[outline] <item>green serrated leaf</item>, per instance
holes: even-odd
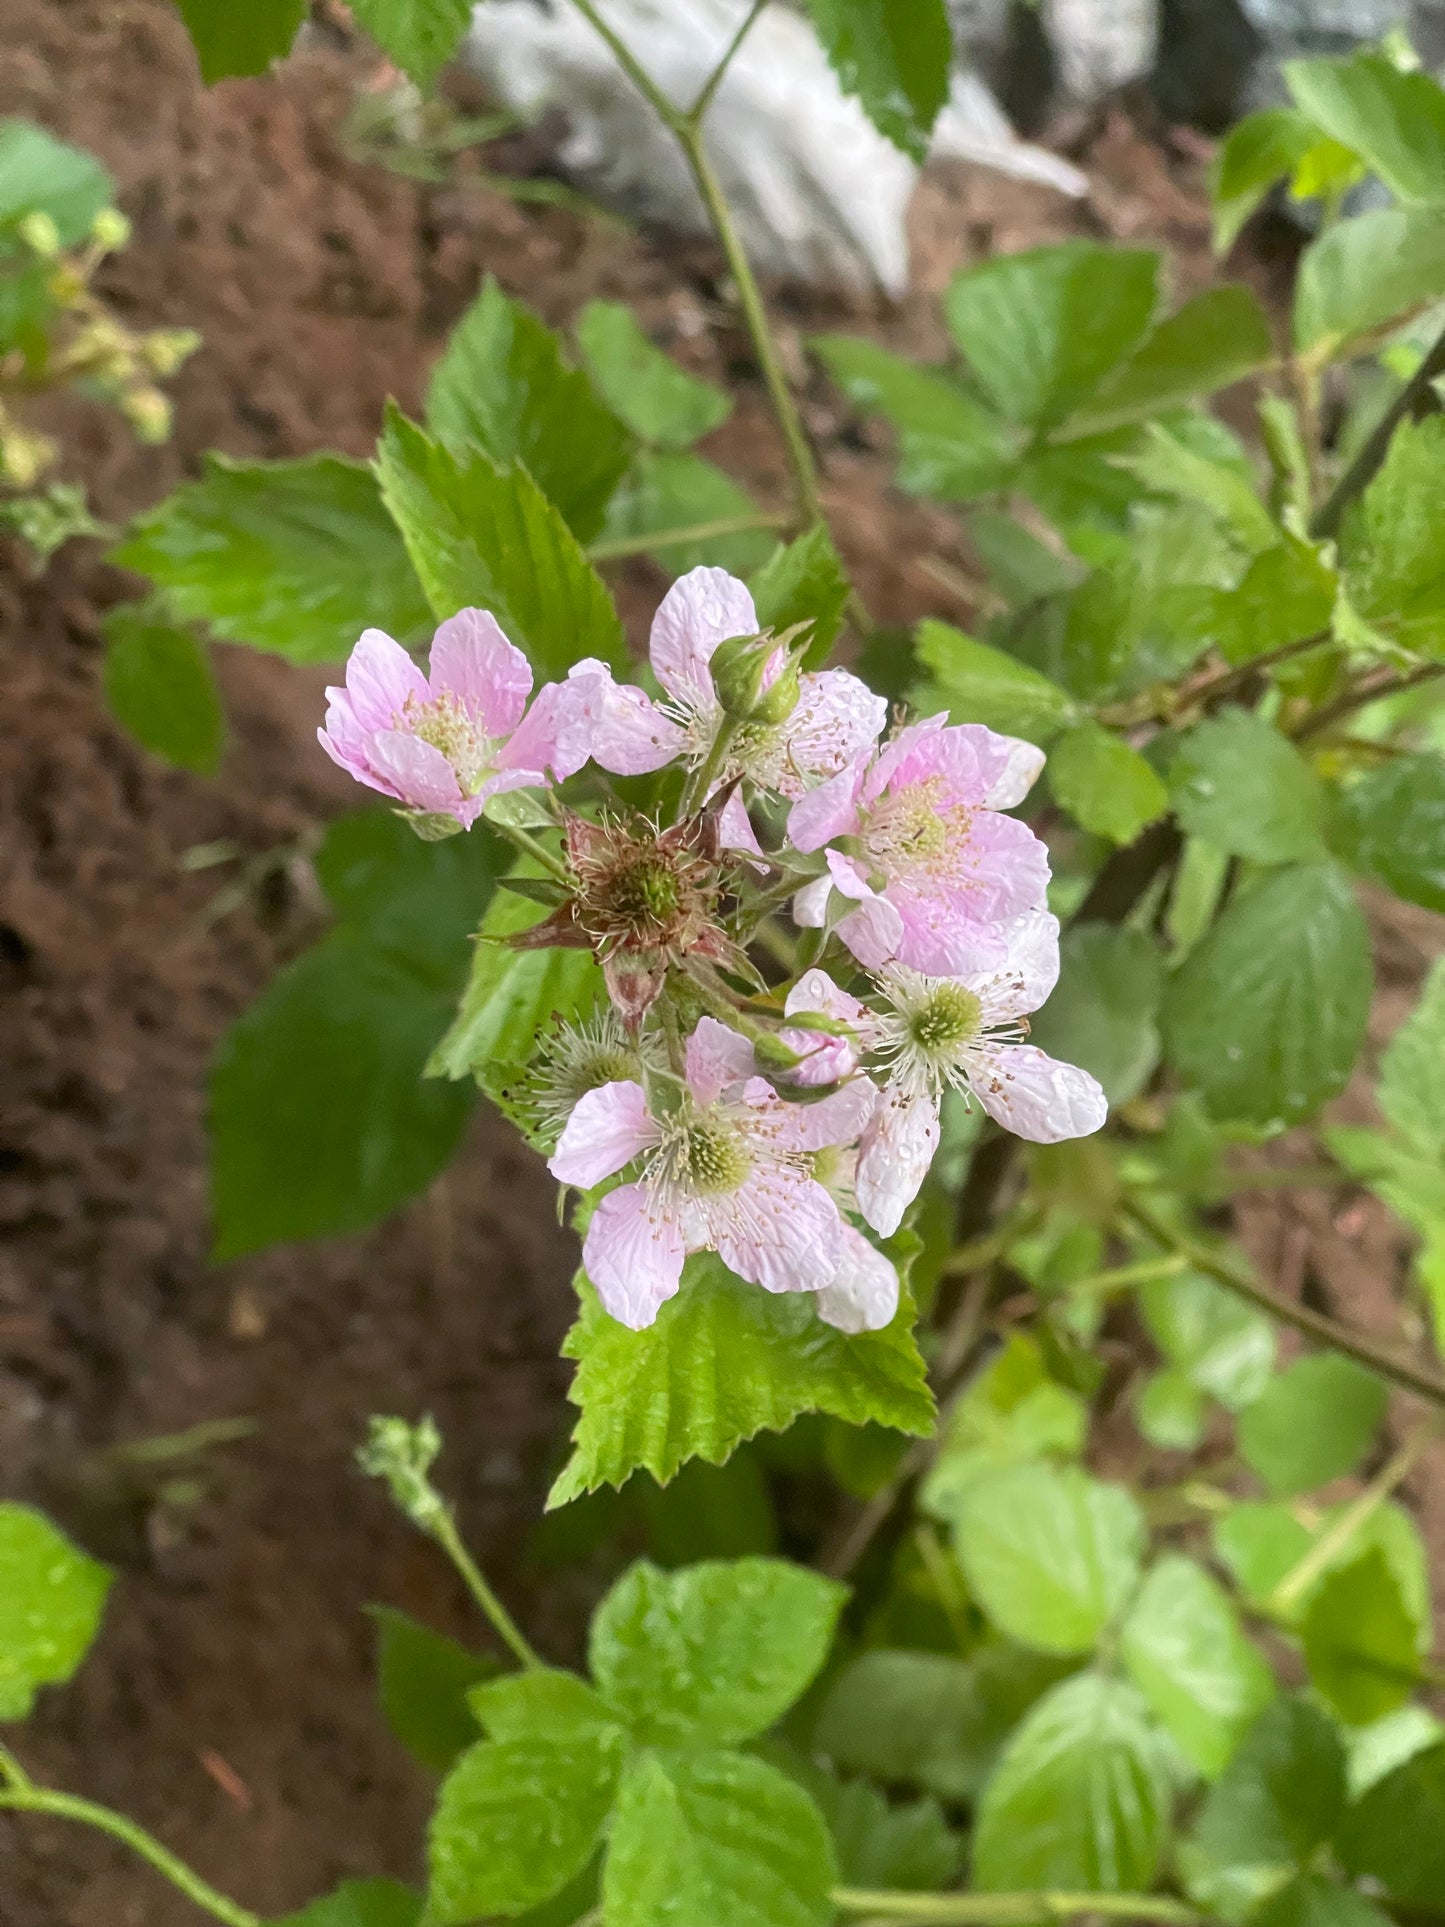
[[[1004,486],[1014,469],[1016,435],[943,370],[911,362],[868,340],[844,336],[817,336],[810,343],[857,408],[882,413],[899,434],[901,460],[896,482],[904,491],[945,501],[966,502]]]
[[[430,87],[447,61],[454,55],[471,16],[471,0],[350,0],[357,21],[399,68],[423,88]]]
[[[1088,1070],[1099,1079],[1112,1106],[1127,1102],[1142,1089],[1156,1066],[1159,1052],[1158,1013],[1163,986],[1162,964],[1156,944],[1142,931],[1085,923],[1069,930],[1062,941],[1060,982],[1041,1010],[1031,1020],[1031,1039],[1048,1052]]]
[[[953,1521],[964,1493],[973,1481],[991,1471],[1045,1457],[1077,1458],[1081,1452],[1088,1422],[1087,1406],[1077,1394],[1051,1379],[1036,1341],[1016,1332],[973,1380],[955,1405],[936,1458],[920,1489],[920,1506],[945,1522]]]
[[[1255,491],[1251,477],[1232,460],[1201,452],[1181,430],[1183,424],[1148,423],[1135,451],[1117,458],[1117,464],[1152,491],[1203,508],[1247,555],[1268,550],[1279,543],[1283,532]]]
[[[693,452],[644,449],[638,453],[612,500],[598,553],[605,559],[608,546],[626,544],[629,551],[645,540],[653,557],[669,574],[680,575],[702,565],[719,567],[743,575],[763,565],[776,546],[776,534],[765,526],[755,501],[720,467]]]
[[[149,578],[164,593],[169,610],[182,621],[205,622],[219,638],[279,654],[298,664],[344,660],[364,627],[377,626],[407,644],[429,630],[427,603],[366,466],[332,455],[317,455],[276,463],[244,462],[210,454],[198,482],[184,484],[157,506],[136,519],[109,560]]]
[[[1211,172],[1211,193],[1214,205],[1214,245],[1217,253],[1227,252],[1249,219],[1276,184],[1287,178],[1318,137],[1305,117],[1292,109],[1281,107],[1250,114],[1231,129],[1218,149]]]
[[[1137,1581],[1144,1536],[1142,1517],[1127,1490],[1095,1480],[1078,1468],[1028,1464],[978,1479],[963,1492],[956,1515],[955,1538],[961,1565],[972,1592],[993,1623],[1010,1639],[1045,1652],[1069,1654],[1088,1652]]]
[[[1338,592],[1336,573],[1311,544],[1287,533],[1282,542],[1255,555],[1237,586],[1210,591],[1204,619],[1213,642],[1229,664],[1238,665],[1307,637],[1328,635]]]
[[[36,1510],[16,1503],[0,1503],[0,1721],[16,1721],[27,1717],[39,1687],[67,1682],[80,1666],[98,1630],[111,1579],[109,1570],[87,1556]]]
[[[1261,875],[1231,901],[1209,934],[1192,950],[1165,990],[1164,1029],[1168,1058],[1215,1118],[1273,1126],[1301,1121],[1344,1087],[1363,1039],[1373,982],[1368,930],[1348,880],[1331,864],[1279,868]]]
[[[1415,1149],[1445,1158],[1445,1078],[1441,1078],[1445,1057],[1445,961],[1437,960],[1412,1013],[1394,1034],[1381,1057],[1378,1102],[1387,1119]]]
[[[467,1691],[496,1670],[495,1663],[389,1607],[375,1606],[368,1609],[378,1631],[378,1684],[381,1707],[392,1733],[425,1765],[437,1772],[446,1772],[460,1753],[477,1740],[477,1725],[467,1708]]]
[[[1194,1451],[1202,1441],[1208,1416],[1206,1397],[1183,1371],[1170,1367],[1151,1374],[1138,1387],[1135,1402],[1135,1416],[1141,1435],[1149,1442],[1162,1450]]]
[[[1176,814],[1186,831],[1228,852],[1262,864],[1312,862],[1325,855],[1323,836],[1326,808],[1325,789],[1297,749],[1268,720],[1241,709],[1232,709],[1195,725],[1182,737],[1170,768],[1170,789]]]
[[[832,1834],[843,1884],[878,1891],[936,1891],[954,1884],[962,1861],[962,1838],[949,1825],[940,1806],[931,1799],[892,1804],[877,1789],[861,1779],[844,1783],[820,1771],[811,1771],[802,1782],[822,1812]]]
[[[764,1430],[783,1431],[803,1412],[820,1411],[856,1424],[872,1421],[920,1436],[932,1430],[935,1410],[913,1334],[915,1310],[906,1289],[893,1324],[882,1331],[849,1338],[820,1320],[804,1294],[774,1296],[733,1277],[715,1256],[690,1258],[679,1293],[661,1307],[654,1325],[634,1333],[606,1315],[589,1286],[579,1279],[582,1311],[563,1348],[579,1365],[569,1396],[581,1411],[570,1460],[549,1494],[549,1508],[605,1484],[620,1485],[640,1466],[665,1484],[689,1457],[722,1464],[740,1442]]]
[[[593,382],[612,412],[646,442],[663,449],[684,450],[721,425],[732,411],[732,398],[713,384],[688,373],[652,343],[626,304],[593,300],[584,307],[576,322],[576,338]]]
[[[577,660],[596,656],[621,673],[628,661],[625,639],[610,595],[558,511],[523,467],[502,468],[480,450],[461,461],[393,407],[389,409],[375,464],[384,502],[395,520],[435,614],[441,619],[468,605],[490,609],[515,643],[526,651],[539,675],[560,679]]]
[[[1077,709],[1071,696],[1051,679],[999,649],[976,640],[948,624],[930,618],[919,625],[915,647],[919,661],[931,672],[933,681],[914,696],[918,707],[926,712],[945,704],[954,723],[978,722],[996,730],[1045,745],[1074,718]]]
[[[1157,325],[1122,371],[1102,389],[1079,419],[1083,429],[1096,422],[1140,419],[1172,409],[1245,378],[1270,362],[1274,352],[1268,319],[1252,291],[1236,283],[1207,288]]]
[[[951,332],[990,400],[1011,420],[1041,429],[1062,422],[1092,397],[1105,378],[1139,347],[1153,316],[1159,259],[1155,253],[1071,240],[1049,247],[1000,256],[955,276],[945,299],[945,313]]]
[[[1142,829],[1160,817],[1168,807],[1169,793],[1153,766],[1117,734],[1088,719],[1069,728],[1053,747],[1048,766],[1050,786],[1057,801],[1086,830],[1121,844],[1131,842]]]
[[[423,1904],[421,1898],[400,1884],[389,1880],[367,1880],[344,1883],[337,1891],[274,1923],[274,1927],[419,1927]]]
[[[428,426],[462,464],[479,449],[501,466],[520,461],[581,543],[591,540],[602,527],[607,505],[632,458],[633,438],[598,398],[587,375],[565,363],[558,339],[525,304],[508,297],[490,277],[451,335],[431,378],[427,401]]]
[[[248,0],[246,5],[237,5],[234,0],[175,0],[197,51],[202,79],[208,86],[227,77],[259,74],[290,52],[305,15],[305,0]]]
[[[1381,1380],[1353,1360],[1329,1351],[1299,1359],[1271,1380],[1259,1398],[1239,1415],[1238,1437],[1241,1454],[1275,1496],[1286,1497],[1309,1491],[1354,1470],[1368,1450],[1384,1414],[1387,1393]]]
[[[980,1801],[974,1844],[974,1883],[982,1891],[1059,1889],[1091,1893],[1150,1888],[1168,1832],[1173,1790],[1167,1750],[1140,1694],[1128,1683],[1085,1672],[1058,1685],[1031,1710],[1012,1737]]]
[[[944,0],[806,0],[814,25],[844,92],[855,95],[877,129],[919,165],[927,158],[928,136],[948,95],[952,55],[952,34]]]
[[[1418,1677],[1417,1627],[1385,1555],[1377,1545],[1326,1576],[1313,1595],[1301,1622],[1301,1637],[1311,1682],[1342,1720],[1357,1726],[1394,1712],[1408,1700]]]
[[[1237,1615],[1226,1594],[1196,1562],[1181,1555],[1166,1555],[1150,1570],[1124,1624],[1120,1644],[1126,1666],[1160,1720],[1191,1764],[1207,1778],[1215,1778],[1225,1767],[1240,1738],[1274,1694],[1273,1677],[1261,1653],[1244,1637]]]
[[[833,1917],[829,1893],[836,1871],[828,1826],[809,1795],[777,1769],[754,1757],[731,1752],[665,1753],[643,1751],[627,1770],[613,1817],[603,1884],[603,1914],[612,1927],[780,1927],[821,1927]]]
[[[815,669],[823,665],[841,629],[850,587],[828,530],[820,524],[787,545],[781,545],[750,581],[760,626],[780,634],[804,621],[813,624],[803,658],[804,668]]]
[[[1445,297],[1445,211],[1435,208],[1379,208],[1336,223],[1309,245],[1302,259],[1295,288],[1293,333],[1296,350],[1317,365],[1339,357],[1359,340]]]
[[[1445,535],[1430,508],[1445,480],[1445,418],[1435,416],[1417,423],[1406,421],[1395,432],[1386,459],[1344,518],[1340,542],[1351,607],[1371,629],[1409,649],[1445,656]]]
[[[1144,1319],[1161,1351],[1193,1386],[1235,1411],[1256,1401],[1268,1382],[1275,1361],[1276,1339],[1271,1321],[1201,1272],[1186,1271],[1141,1287],[1139,1300]]]
[[[615,1736],[619,1725],[617,1711],[577,1674],[546,1667],[501,1676],[477,1685],[468,1693],[468,1705],[473,1716],[493,1740],[503,1742],[537,1739],[557,1742]]]
[[[190,631],[167,622],[142,606],[122,604],[108,612],[103,622],[107,643],[101,681],[111,713],[147,749],[174,765],[212,776],[219,768],[227,732],[220,694],[207,650]]]
[[[1282,73],[1294,103],[1318,129],[1362,159],[1401,202],[1431,205],[1445,203],[1445,94],[1432,76],[1423,72],[1404,72],[1385,56],[1361,50],[1348,58],[1291,60],[1284,63]]]
[[[1445,1743],[1420,1751],[1373,1786],[1347,1811],[1336,1835],[1336,1851],[1350,1875],[1375,1879],[1389,1899],[1432,1909],[1445,1889]]]
[[[95,216],[114,201],[116,190],[113,178],[97,158],[84,150],[56,139],[45,129],[29,121],[15,118],[0,120],[0,253],[8,253],[14,228],[28,213],[45,213],[53,221],[61,246],[74,247],[86,239]]]
[[[1332,833],[1333,847],[1352,867],[1383,882],[1398,895],[1431,910],[1445,913],[1445,756],[1425,753],[1399,756],[1340,793]]]
[[[1335,1884],[1320,1875],[1300,1875],[1268,1901],[1259,1913],[1252,1917],[1252,1927],[1390,1927],[1390,1918],[1354,1889]]]

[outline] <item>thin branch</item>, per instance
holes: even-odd
[[[1366,1334],[1353,1331],[1334,1320],[1247,1277],[1209,1250],[1171,1227],[1135,1198],[1125,1201],[1122,1213],[1156,1242],[1186,1257],[1189,1264],[1269,1315],[1309,1335],[1322,1344],[1352,1358],[1384,1378],[1441,1408],[1445,1408],[1445,1380],[1427,1367],[1401,1355]]]
[[[1059,1891],[936,1894],[839,1888],[832,1893],[834,1905],[845,1912],[876,1916],[879,1922],[935,1923],[937,1927],[1031,1927],[1040,1920],[1063,1922],[1087,1915],[1139,1923],[1160,1923],[1167,1927],[1205,1927],[1215,1918],[1178,1899],[1161,1895],[1105,1893],[1074,1893]]]
[[[741,21],[732,39],[688,112],[688,119],[695,128],[700,126],[727,72],[743,43],[768,4],[768,0],[754,0],[754,4]]]
[[[1405,417],[1417,418],[1440,409],[1432,384],[1445,372],[1445,334],[1444,330],[1357,453],[1311,521],[1309,534],[1316,539],[1336,535],[1348,504],[1364,490],[1385,459],[1394,431]]]
[[[1192,710],[1204,704],[1215,703],[1233,694],[1246,685],[1258,673],[1330,643],[1333,639],[1329,631],[1321,631],[1262,653],[1246,662],[1219,673],[1190,689],[1181,692],[1183,698],[1175,714]]]
[[[785,529],[791,525],[793,516],[765,511],[756,511],[666,530],[596,542],[590,545],[587,552],[593,563],[623,559],[652,551],[754,530]]]
[[[1445,664],[1425,664],[1404,676],[1392,673],[1362,683],[1306,718],[1293,735],[1297,743],[1315,737],[1374,701],[1398,694],[1445,675]]]
[[[542,1669],[545,1663],[526,1639],[481,1572],[467,1549],[449,1509],[444,1509],[427,1528],[452,1561],[477,1606],[523,1668],[530,1670]]]

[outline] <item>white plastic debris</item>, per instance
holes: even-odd
[[[708,147],[751,259],[765,272],[855,289],[875,284],[896,298],[908,285],[905,213],[918,175],[913,163],[875,130],[855,100],[843,94],[808,21],[774,5],[756,22],[719,87],[705,123]],[[594,193],[645,218],[691,232],[707,227],[701,201],[672,140],[591,25],[565,0],[485,0],[476,10],[460,56],[506,105],[531,120],[557,109],[567,122],[559,162]],[[685,106],[697,96],[748,10],[745,0],[597,0],[603,14],[672,101]],[[1085,178],[1061,159],[1018,139],[991,92],[974,75],[959,75],[935,132],[934,154],[970,161],[1077,196],[1087,191]]]

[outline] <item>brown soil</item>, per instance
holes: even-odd
[[[571,1240],[557,1229],[546,1175],[494,1119],[479,1118],[462,1158],[430,1196],[369,1236],[208,1266],[202,1095],[205,1064],[222,1029],[317,928],[316,889],[302,861],[279,862],[236,907],[214,915],[221,875],[181,867],[189,846],[230,837],[250,854],[284,849],[354,797],[313,744],[321,678],[237,649],[219,652],[234,737],[220,781],[201,783],[149,761],[109,722],[98,694],[98,616],[126,587],[91,551],[76,545],[37,584],[0,556],[0,1040],[7,1090],[0,1156],[0,1462],[5,1490],[37,1498],[121,1572],[100,1649],[71,1690],[48,1696],[20,1743],[36,1772],[132,1812],[222,1887],[265,1914],[290,1909],[348,1874],[414,1872],[427,1788],[373,1713],[367,1600],[382,1598],[462,1634],[468,1617],[449,1574],[349,1467],[369,1411],[435,1412],[467,1534],[544,1649],[570,1653],[581,1621],[580,1579],[530,1574],[524,1546],[569,1425],[557,1344],[569,1318]],[[120,517],[163,495],[208,447],[271,458],[328,446],[366,454],[387,393],[414,407],[444,333],[488,271],[560,323],[591,295],[625,295],[679,357],[740,387],[740,404],[713,451],[768,502],[782,496],[783,468],[713,256],[478,190],[419,186],[345,157],[335,131],[375,58],[319,38],[269,78],[201,90],[185,34],[166,0],[0,0],[0,113],[24,112],[99,153],[114,170],[136,237],[104,284],[137,325],[194,325],[206,344],[174,385],[178,433],[167,449],[142,449],[98,410],[65,410],[68,462],[103,512]],[[781,294],[784,351],[801,372],[803,334],[823,326],[875,327],[911,351],[942,348],[933,296],[960,259],[1086,231],[1167,244],[1188,287],[1209,272],[1198,168],[1111,121],[1091,143],[1096,192],[1088,207],[959,169],[926,186],[915,209],[919,292],[894,315]],[[919,559],[957,556],[953,521],[887,494],[884,453],[815,381],[809,423],[828,448],[826,488],[856,581],[880,618],[957,614]],[[29,1823],[5,1830],[0,1915],[8,1927],[192,1927],[194,1910],[119,1852],[71,1830]],[[107,1448],[231,1416],[255,1420],[254,1434],[206,1456],[189,1490],[119,1471]],[[1362,1226],[1337,1219],[1307,1236],[1341,1248],[1335,1296],[1388,1321],[1396,1304]],[[639,628],[660,581],[643,562],[622,577],[623,609]],[[521,140],[502,158],[523,169],[536,160]]]

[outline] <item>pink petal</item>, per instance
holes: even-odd
[[[424,811],[455,813],[465,801],[451,763],[437,747],[403,730],[386,729],[376,732],[371,742],[371,761],[378,773],[393,785],[395,793],[407,806]]]
[[[743,1036],[717,1020],[704,1015],[686,1043],[686,1078],[696,1103],[704,1109],[716,1102],[726,1089],[754,1076],[757,1068],[753,1047]]]
[[[1008,960],[1004,925],[975,914],[972,898],[929,893],[902,882],[890,885],[886,896],[898,915],[900,930],[894,954],[897,962],[931,976],[973,978],[976,974],[1001,969]]]
[[[867,1078],[857,1076],[814,1103],[788,1103],[767,1092],[772,1101],[764,1110],[777,1134],[775,1139],[789,1150],[810,1152],[850,1143],[860,1135],[872,1116],[879,1094]]]
[[[838,836],[853,833],[859,826],[857,799],[867,771],[869,758],[866,752],[835,776],[800,798],[791,809],[788,822],[788,840],[803,854],[815,851]]]
[[[788,992],[784,1006],[785,1014],[792,1015],[806,1011],[816,1012],[844,1023],[853,1023],[866,1014],[864,1005],[856,998],[840,988],[824,970],[814,967],[803,974]]]
[[[1020,739],[1001,737],[1000,741],[1008,745],[1006,761],[982,800],[987,807],[1000,810],[1013,808],[1026,796],[1041,772],[1046,760],[1044,752],[1033,744]]]
[[[620,1187],[599,1200],[585,1236],[583,1266],[608,1314],[633,1331],[652,1325],[661,1305],[677,1292],[686,1255],[681,1227],[676,1218],[661,1205],[648,1186],[638,1183]]]
[[[763,1164],[730,1196],[706,1201],[714,1245],[728,1267],[743,1279],[776,1293],[820,1290],[837,1271],[842,1223],[835,1203],[819,1183],[790,1168]]]
[[[840,1265],[831,1282],[818,1293],[815,1302],[819,1316],[835,1328],[854,1336],[887,1328],[897,1312],[901,1292],[896,1267],[852,1226],[843,1222]]]
[[[590,758],[614,774],[631,775],[649,773],[665,766],[686,748],[686,733],[635,686],[616,684],[607,665],[590,658],[571,667],[566,684],[550,685],[540,693],[534,712],[545,703],[557,745],[554,763],[560,778],[574,773]]]
[[[790,1025],[779,1032],[781,1040],[790,1048],[804,1056],[804,1061],[788,1074],[792,1082],[805,1088],[820,1087],[839,1082],[856,1070],[860,1048],[852,1039]],[[789,991],[785,1004],[785,1013],[815,1012],[850,1025],[868,1016],[860,1001],[840,989],[824,971],[815,968],[805,973]]]
[[[532,668],[524,654],[509,641],[491,613],[477,608],[465,608],[439,626],[432,640],[429,668],[433,693],[450,692],[459,698],[470,715],[479,718],[487,736],[498,738],[508,735],[520,723],[533,682]]]
[[[658,1141],[658,1130],[648,1113],[645,1093],[641,1085],[630,1079],[607,1083],[584,1094],[572,1111],[547,1168],[560,1182],[589,1188],[617,1172]]]
[[[870,804],[894,783],[900,769],[908,765],[948,723],[946,711],[913,724],[897,732],[879,754],[868,775],[863,794],[863,802]],[[924,765],[925,773],[932,766]]]
[[[480,805],[493,796],[522,788],[548,786],[545,771],[530,769],[503,769],[483,779],[473,793],[474,798]]]
[[[1034,1142],[1049,1143],[1089,1135],[1101,1128],[1107,1118],[1107,1102],[1099,1084],[1086,1070],[1054,1060],[1034,1046],[998,1045],[979,1050],[976,1067],[969,1072],[969,1085],[989,1115],[1014,1134]]]
[[[802,676],[799,704],[785,724],[787,759],[803,781],[832,778],[859,757],[870,752],[887,721],[888,706],[884,698],[874,695],[859,678],[846,671],[836,670]]]
[[[384,632],[372,627],[364,631],[352,651],[345,669],[345,684],[359,727],[369,731],[391,728],[404,710],[409,697],[422,705],[431,699],[428,682],[407,651]]]
[[[979,919],[1004,921],[1045,905],[1050,872],[1048,849],[1028,826],[1014,818],[984,809],[973,814],[960,868],[967,879],[970,912]]]
[[[898,909],[886,896],[873,896],[839,922],[837,933],[854,956],[867,969],[877,970],[901,956],[904,937],[904,923]]]
[[[396,800],[400,800],[395,785],[372,767],[369,753],[370,743],[356,740],[354,726],[344,735],[337,724],[337,708],[334,702],[328,713],[326,727],[317,730],[318,738],[324,750],[338,765],[356,780]]]
[[[940,1129],[938,1102],[929,1096],[909,1098],[894,1086],[885,1091],[863,1136],[855,1179],[855,1188],[859,1207],[868,1223],[883,1236],[892,1236],[921,1187],[939,1145]]]
[[[975,806],[984,804],[991,791],[1009,775],[1016,739],[1004,737],[978,724],[941,727],[918,726],[917,732],[904,730],[896,743],[900,753],[889,774],[888,787],[894,790],[929,779],[942,779],[947,802]]]
[[[1039,1009],[1056,987],[1060,967],[1058,919],[1045,910],[1032,911],[1002,927],[1001,933],[1006,949],[1006,960],[996,972],[974,974],[968,985],[980,998],[985,1026],[1012,1020]]]
[[[715,697],[708,662],[719,643],[730,637],[756,635],[758,626],[753,598],[744,584],[720,568],[698,567],[674,583],[658,609],[650,634],[651,665],[665,691],[676,700],[693,706],[710,705]]]
[[[724,847],[741,851],[751,857],[764,858],[765,854],[753,828],[739,789],[735,788],[729,796],[719,815],[718,823],[720,839]]]

